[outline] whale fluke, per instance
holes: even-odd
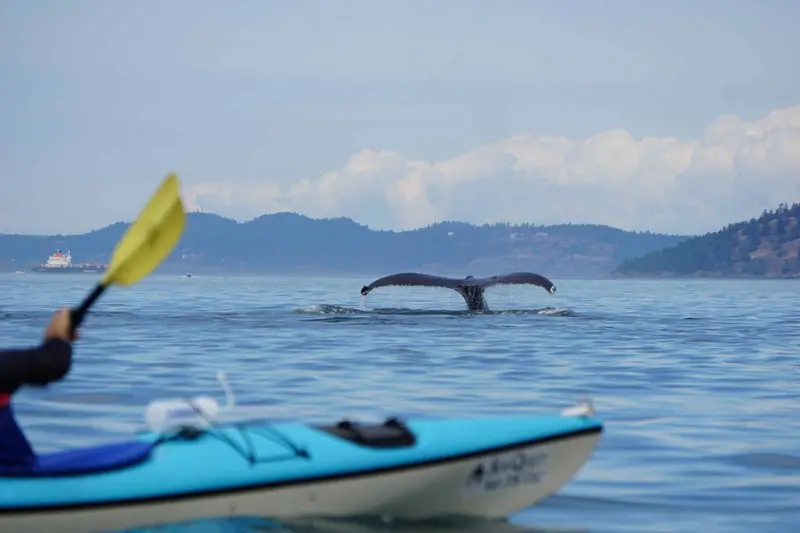
[[[488,310],[483,291],[490,287],[502,284],[529,284],[541,287],[548,291],[551,295],[555,294],[556,288],[552,281],[542,275],[530,272],[516,272],[488,277],[476,278],[472,276],[468,276],[463,279],[438,276],[412,272],[394,274],[380,278],[361,288],[361,294],[366,295],[376,288],[390,286],[419,286],[448,288],[457,291],[464,299],[469,310]]]

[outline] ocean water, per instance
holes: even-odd
[[[721,532],[797,533],[800,526],[800,282],[783,280],[577,280],[553,278],[559,288],[555,297],[536,287],[495,287],[486,292],[493,313],[468,315],[460,296],[446,289],[382,288],[362,299],[358,289],[372,279],[340,279],[155,275],[132,288],[111,288],[84,324],[72,372],[66,379],[44,390],[24,389],[14,399],[19,418],[37,449],[47,450],[108,440],[142,428],[146,402],[159,397],[208,393],[222,396],[215,372],[225,370],[240,403],[255,415],[282,420],[327,421],[348,417],[492,415],[525,412],[553,413],[590,396],[607,427],[597,450],[582,470],[554,496],[501,522],[395,524],[331,521],[279,525],[260,518],[238,521],[215,520],[165,526],[157,531],[233,532],[482,532]],[[5,347],[37,343],[51,312],[60,305],[76,305],[96,280],[92,275],[0,275],[0,337]]]

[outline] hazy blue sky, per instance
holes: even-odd
[[[594,0],[440,1],[167,0],[2,0],[0,14],[0,232],[81,232],[134,217],[166,172],[179,171],[187,204],[242,220],[286,209],[314,216],[347,216],[376,228],[408,228],[447,218],[469,221],[597,222],[625,228],[690,233],[709,231],[783,202],[800,201],[800,2],[787,0],[599,1]]]

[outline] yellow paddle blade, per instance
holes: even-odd
[[[102,285],[115,284],[125,286],[133,285],[151,272],[169,255],[180,239],[184,229],[186,214],[180,194],[180,188],[177,176],[174,173],[167,175],[133,224],[128,229],[115,248],[108,268],[102,281]]]

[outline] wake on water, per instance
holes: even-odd
[[[369,309],[346,307],[333,304],[318,304],[294,309],[295,313],[318,315],[389,315],[422,316],[428,315],[437,316],[462,316],[485,315],[527,315],[550,316],[578,316],[572,309],[566,308],[547,307],[536,309],[519,309],[479,311],[457,310],[440,310],[397,308],[377,308]]]

